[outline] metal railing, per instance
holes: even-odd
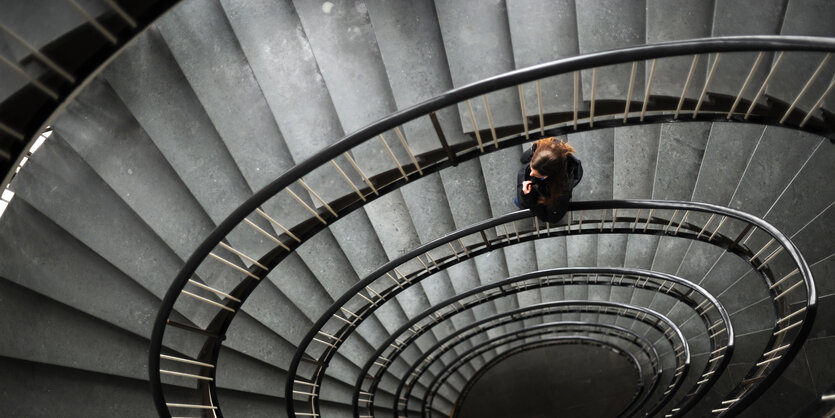
[[[548,77],[617,64],[659,60],[666,57],[689,55],[726,54],[735,52],[808,51],[827,53],[835,50],[835,40],[823,38],[757,36],[704,39],[641,46],[574,57],[511,72],[459,88],[415,106],[395,113],[349,135],[293,168],[248,199],[223,221],[192,254],[174,280],[164,300],[154,327],[149,368],[152,390],[159,413],[164,416],[169,414],[162,386],[159,355],[166,331],[179,330],[205,337],[203,349],[185,356],[210,364],[215,364],[223,337],[236,312],[261,280],[287,255],[332,222],[380,196],[422,176],[479,156],[546,136],[553,136],[576,131],[645,123],[657,123],[677,120],[745,122],[783,126],[831,136],[830,126],[811,116],[817,107],[805,114],[794,108],[776,115],[774,105],[766,106],[744,99],[745,85],[730,105],[720,97],[710,98],[709,79],[698,102],[686,98],[672,101],[662,100],[647,91],[642,103],[629,98],[625,110],[610,113],[602,102],[596,105],[594,115],[576,108],[567,114],[524,115],[518,126],[502,127],[490,124],[489,128],[472,132],[474,141],[450,145],[438,119],[439,111],[450,106],[469,105],[471,99],[482,96],[487,111],[489,93],[508,88],[519,90],[524,85]],[[723,214],[718,227],[711,233],[704,224],[696,239],[710,242],[728,219],[746,220],[773,235],[795,262],[801,279],[792,281],[792,285],[803,282],[809,303],[797,322],[777,324],[774,341],[782,341],[791,330],[804,338],[814,314],[815,295],[808,268],[790,242],[764,223],[739,212]],[[394,167],[375,173],[361,167],[348,151],[381,135],[400,138],[413,163],[403,164],[393,157]],[[412,152],[401,126],[424,119],[431,121],[440,143],[437,148],[420,154]],[[218,289],[195,274],[204,262],[221,264],[240,280],[233,288]],[[313,215],[308,221],[285,226],[276,201],[288,195]],[[330,175],[345,180],[345,190],[315,190],[302,178],[316,171],[319,177],[328,166],[334,170]],[[190,318],[191,313],[176,304],[183,296],[218,308],[213,318]],[[769,370],[782,370],[799,348],[791,343],[762,364]],[[597,202],[574,206],[578,211],[565,233],[583,232],[583,210],[604,209]],[[663,230],[651,229],[656,234],[678,233],[685,221],[676,222],[677,211]],[[338,304],[353,298],[352,305],[363,306],[374,300],[370,294],[360,297],[355,294],[345,295]],[[677,208],[687,216],[687,211],[712,210],[717,207],[683,204]],[[353,327],[352,310],[346,307],[347,311],[331,317]],[[754,384],[752,393],[743,388],[738,399],[747,400],[763,384]],[[292,184],[300,184],[311,196],[300,196],[289,189]],[[212,404],[215,408],[218,404],[213,381],[207,381]],[[644,230],[656,219],[652,214],[654,202],[643,205],[650,212]],[[428,256],[425,260],[415,256],[427,270],[438,261]],[[402,288],[404,279],[393,270],[390,281]],[[253,246],[240,236],[256,236],[263,242]],[[774,284],[774,290],[793,292],[800,288]],[[763,260],[760,274],[767,277],[769,260]],[[635,208],[639,206],[616,206],[608,202],[608,210]],[[722,412],[734,409],[748,401],[730,403]],[[339,163],[347,161],[354,172],[346,172]],[[475,247],[469,242],[459,248],[465,252]],[[616,227],[613,221],[611,229],[628,233],[624,226]],[[186,286],[200,287],[201,297],[194,288],[184,293]],[[767,78],[760,87],[761,92],[773,80]],[[748,106],[745,114],[736,110],[739,105]],[[632,232],[642,219],[635,215]],[[292,385],[288,385],[288,399],[292,398]],[[816,105],[832,90],[827,88]],[[291,368],[295,369],[301,359],[299,355]],[[489,249],[491,243],[484,235],[484,244]],[[288,402],[288,411],[293,412],[293,402]],[[370,292],[362,287],[352,292]],[[211,378],[213,369],[203,371]],[[640,104],[640,112],[630,104]],[[597,222],[603,230],[604,219]],[[796,317],[782,316],[785,321]],[[771,382],[767,377],[758,381]]]
[[[672,275],[636,269],[595,267],[579,267],[575,268],[560,268],[538,271],[499,281],[467,291],[437,304],[418,315],[395,331],[380,347],[365,364],[355,385],[353,405],[356,414],[360,414],[360,393],[373,394],[383,375],[395,359],[419,338],[443,322],[485,303],[531,290],[549,287],[585,284],[631,287],[638,289],[656,290],[683,302],[701,317],[707,330],[714,330],[721,326],[721,331],[710,335],[710,352],[714,353],[699,377],[699,382],[687,396],[688,403],[679,407],[682,415],[709,390],[726,366],[733,352],[734,336],[732,324],[724,307],[711,295],[699,286]],[[416,368],[425,369],[423,362],[427,357],[438,358],[434,351],[440,348],[446,350],[457,344],[468,331],[476,329],[480,332],[489,324],[506,315],[520,315],[529,308],[522,309],[481,320],[459,330],[440,341],[426,352],[401,379],[401,383],[410,381],[410,388],[420,375],[413,374]],[[363,407],[368,409],[368,415],[373,415],[373,397],[366,396]],[[639,310],[643,308],[618,306],[626,311],[620,314],[625,316],[629,309]],[[677,379],[668,388],[666,395],[677,387]],[[398,402],[402,401],[400,387],[395,395]],[[676,376],[683,377],[686,373],[686,369]],[[639,311],[645,316],[651,312]],[[674,343],[670,349],[678,350]],[[376,366],[376,370],[371,374],[371,369]],[[450,344],[454,338],[456,344]]]
[[[477,345],[463,354],[448,370],[450,374],[473,358],[502,346],[507,345],[509,349],[490,361],[490,365],[503,360],[507,357],[517,353],[521,349],[526,349],[551,343],[569,344],[576,345],[591,344],[607,348],[619,355],[626,357],[633,367],[638,377],[636,390],[629,402],[622,410],[628,412],[644,392],[644,385],[642,377],[642,368],[634,354],[615,345],[590,336],[557,335],[552,337],[553,331],[543,330],[532,331],[524,330],[500,336]],[[424,395],[422,405],[422,417],[431,417],[428,411],[431,407],[437,389],[443,380],[443,376],[438,376],[432,383],[428,392]],[[455,411],[460,412],[460,404],[456,404]],[[523,342],[532,338],[539,338],[531,342]]]
[[[674,236],[709,243],[736,255],[758,273],[774,303],[776,322],[772,339],[766,347],[760,361],[749,371],[750,375],[771,371],[781,363],[785,366],[790,359],[789,355],[801,345],[813,317],[805,315],[814,310],[816,297],[811,275],[801,274],[802,280],[795,276],[809,268],[788,239],[762,220],[735,210],[694,202],[626,201],[573,202],[568,217],[570,223],[556,228],[546,225],[541,229],[536,222],[527,229],[520,229],[518,222],[530,215],[524,210],[474,225],[421,246],[382,266],[356,285],[331,307],[317,322],[300,345],[289,372],[294,381],[315,382],[314,377],[322,378],[329,361],[339,348],[340,342],[313,345],[317,331],[324,331],[343,342],[361,322],[394,296],[439,271],[468,259],[507,246],[543,238],[576,234],[625,233]],[[783,256],[789,265],[797,271],[786,276],[795,280],[790,286],[772,279],[773,274],[755,252],[742,246],[740,242],[755,230],[767,233],[783,248],[774,257]],[[726,405],[731,406],[748,398],[744,395],[771,381],[756,378],[739,385]],[[786,304],[778,303],[784,295],[802,287],[801,282],[806,285],[806,307],[794,310]],[[665,293],[678,285],[636,280],[626,283]],[[297,377],[299,362],[303,356],[314,360],[316,364],[309,377]],[[696,386],[708,383],[718,377],[715,370],[705,370]],[[695,219],[698,212],[712,215],[705,225],[686,223],[686,219]],[[729,330],[713,320],[707,327],[713,336]],[[713,347],[711,361],[729,361],[719,347]],[[698,312],[710,312],[709,299],[705,298],[693,308]],[[488,296],[499,297],[515,289],[499,287]],[[719,228],[729,231],[740,231],[734,240],[719,233]],[[485,232],[495,228],[505,232],[489,239]],[[716,216],[723,218],[712,231],[706,227]],[[456,250],[451,243],[471,242],[464,250]],[[443,315],[449,315],[465,306],[447,308]],[[440,321],[444,316],[430,317],[429,322]],[[789,331],[796,332],[785,345]],[[684,412],[681,406],[672,416]],[[361,292],[367,292],[374,297],[365,297]],[[414,262],[422,257],[430,261]],[[431,253],[441,248],[445,253]],[[315,408],[315,397],[310,404]]]
[[[540,324],[525,328],[525,330],[540,328],[559,328],[559,332],[585,332],[598,334],[604,337],[609,336],[624,342],[626,346],[621,346],[613,343],[611,347],[632,354],[631,347],[637,348],[640,352],[641,356],[633,354],[633,358],[644,360],[648,363],[636,362],[639,366],[645,364],[639,369],[638,390],[636,395],[618,416],[628,416],[632,410],[639,410],[641,406],[651,395],[655,390],[660,380],[662,372],[661,359],[654,345],[644,336],[626,328],[615,325],[592,322],[572,321],[560,321]],[[472,388],[478,383],[479,379],[493,367],[508,357],[514,355],[519,351],[514,349],[501,353],[479,368],[475,372],[467,381],[465,386],[461,390],[453,410],[459,415],[464,401]],[[398,408],[405,399],[397,396]],[[455,344],[464,339],[456,338]],[[645,378],[649,378],[649,384],[645,383]],[[478,333],[485,332],[486,328],[478,331]],[[512,318],[514,322],[522,320]]]
[[[609,302],[571,301],[556,301],[529,306],[512,311],[511,315],[518,315],[522,318],[527,318],[573,312],[599,312],[600,314],[633,319],[637,322],[644,322],[649,328],[657,330],[661,338],[666,338],[674,355],[676,363],[668,384],[664,387],[665,391],[654,407],[656,409],[665,404],[682,383],[690,367],[690,351],[688,342],[679,328],[667,318],[660,314],[645,308]],[[408,398],[415,384],[432,364],[442,353],[435,354],[431,351],[413,366],[401,381],[395,396],[395,412],[400,416],[408,416]],[[440,385],[456,368],[447,365],[442,373],[434,377],[421,406],[424,411],[433,405],[426,399],[433,399]],[[640,404],[636,404],[639,397],[635,397],[628,410],[634,405],[640,408],[653,392],[648,390]],[[456,411],[466,395],[462,390],[456,401]],[[503,314],[490,317],[492,321],[507,316]],[[369,402],[370,416],[373,416],[373,402]],[[653,390],[658,383],[656,379],[650,386]],[[660,378],[660,368],[655,378]],[[367,393],[373,394],[373,390]]]

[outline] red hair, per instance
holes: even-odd
[[[548,195],[540,195],[539,203],[549,205],[557,198],[561,196],[567,192],[569,179],[567,163],[569,154],[574,154],[575,150],[572,146],[567,143],[558,140],[554,137],[542,139],[536,142],[536,148],[532,156],[530,166],[538,172],[548,177]]]

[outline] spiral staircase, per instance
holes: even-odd
[[[0,162],[6,178],[0,220],[0,365],[0,410],[4,416],[426,416],[820,416],[835,414],[835,240],[835,169],[835,77],[835,7],[827,0],[344,1],[216,0],[156,1],[100,0],[21,1],[0,6]],[[586,170],[566,218],[556,225],[544,223],[512,205],[520,154],[532,140],[552,136],[570,141]]]

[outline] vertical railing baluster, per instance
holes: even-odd
[[[592,71],[592,93],[590,107],[589,126],[593,128],[595,108],[596,88],[598,69],[596,66]]]
[[[835,85],[835,78],[834,76],[829,85],[817,101],[812,107],[799,125],[801,129],[808,121],[814,113],[822,104],[825,98],[831,91]]]
[[[257,213],[268,221],[274,225],[279,227],[283,232],[301,244],[300,238],[294,234],[288,229],[271,217],[261,209],[256,209],[256,213]]]
[[[526,105],[524,95],[523,87],[521,84],[517,86],[519,94],[521,110],[522,114],[522,119],[525,136],[526,139],[529,139],[529,132],[527,116],[526,109]]]
[[[498,150],[498,142],[496,133],[493,119],[491,110],[488,99],[486,94],[482,95],[483,101],[485,105],[486,114],[488,119],[488,123],[489,125],[494,145]]]
[[[541,86],[541,81],[537,79],[536,83],[537,87],[537,93],[539,112],[540,131],[541,135],[545,136],[544,118],[543,105],[542,101]]]
[[[135,20],[120,6],[113,0],[104,0],[114,12],[115,12],[133,29],[137,28],[137,24]]]
[[[381,143],[384,147],[391,159],[395,164],[397,168],[400,172],[404,179],[408,180],[408,176],[402,166],[399,162],[391,149],[385,140],[381,133],[378,137]]]
[[[643,102],[639,120],[642,122],[644,121],[646,111],[650,96],[651,88],[654,76],[655,71],[656,69],[657,59],[653,59],[651,66],[650,73],[645,91],[644,100]]]
[[[326,201],[317,193],[311,188],[300,178],[297,181],[300,185],[317,199],[318,199],[329,212],[338,218],[338,215]]]
[[[702,105],[707,92],[709,86],[715,74],[715,70],[716,70],[721,57],[721,53],[717,53],[715,57],[707,78],[699,97],[697,104],[692,115],[692,118],[696,118]]]
[[[478,144],[478,146],[481,152],[484,152],[482,139],[480,134],[474,113],[470,100],[469,99],[466,101],[474,131]]]
[[[361,169],[347,151],[343,154],[349,162],[352,167],[358,172],[365,183],[371,188],[375,195],[379,195],[379,191],[375,187],[370,180]]]
[[[289,188],[286,188],[285,191],[290,194],[290,196],[294,198],[298,203],[321,222],[326,225],[327,223],[318,213],[318,212],[305,203],[298,195]]]
[[[822,60],[810,78],[801,90],[795,99],[791,104],[786,112],[779,122],[781,124],[785,122],[789,115],[812,84],[817,78],[830,58],[831,53],[827,53]]]
[[[776,74],[776,70],[781,62],[785,52],[781,51],[778,55],[776,60],[774,64],[766,77],[764,81],[750,105],[744,117],[745,120],[747,120],[755,107],[756,107],[757,101],[761,98],[764,93],[767,86],[771,80],[774,75]]]
[[[624,112],[623,122],[626,123],[628,117],[630,104],[631,104],[631,98],[633,93],[634,83],[636,77],[638,61],[633,61],[632,66],[626,101]]]
[[[12,128],[1,121],[0,122],[0,131],[4,132],[9,135],[20,141],[23,141],[25,137],[22,133]]]
[[[578,104],[579,96],[579,84],[580,75],[579,71],[574,71],[573,107],[573,129],[577,131],[578,117],[578,110],[579,102]]]
[[[394,130],[396,135],[409,156],[415,167],[420,175],[423,175],[422,169],[415,157],[404,135],[399,127],[395,127]]]
[[[58,93],[53,90],[45,85],[36,78],[32,76],[16,63],[8,59],[2,55],[0,55],[0,61],[6,64],[12,70],[20,75],[39,90],[54,100],[58,100],[59,96]]]
[[[2,23],[0,23],[0,29],[5,32],[22,45],[36,58],[70,83],[75,83],[76,80],[74,76],[65,70],[52,60],[39,51],[36,47],[28,42]]]
[[[88,22],[92,26],[109,42],[114,45],[117,45],[118,40],[113,34],[97,21],[97,19],[88,13],[77,1],[73,0],[64,0],[68,3],[82,15]]]
[[[687,91],[691,83],[700,55],[696,54],[698,55],[694,55],[688,75],[677,106],[676,110],[674,114],[674,119],[677,119],[680,113],[682,107],[685,100]]]
[[[732,115],[742,98],[744,92],[747,88],[754,75],[764,56],[765,52],[760,52],[757,57],[741,87],[739,92],[727,115],[726,114],[726,119],[730,119]]]
[[[361,199],[364,203],[366,201],[366,197],[361,193],[359,189],[350,179],[347,175],[335,161],[336,160],[329,160],[332,165],[342,177],[350,186]]]

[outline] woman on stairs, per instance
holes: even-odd
[[[520,170],[517,176],[517,195],[513,202],[521,209],[529,208],[540,220],[553,224],[558,223],[564,216],[567,211],[573,188],[580,182],[583,172],[581,161],[574,156],[575,148],[553,137],[537,140],[529,150],[525,151],[520,160],[524,165]]]

